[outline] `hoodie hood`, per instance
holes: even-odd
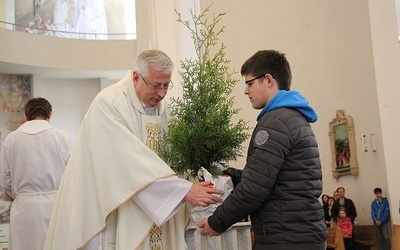
[[[317,114],[312,107],[308,104],[308,100],[304,97],[297,91],[292,90],[288,91],[282,90],[275,95],[273,99],[269,101],[259,114],[257,118],[257,122],[265,113],[280,108],[290,108],[294,109],[298,111],[305,117],[308,122],[314,123],[318,118]]]

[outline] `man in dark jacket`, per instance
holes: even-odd
[[[333,205],[332,204],[331,215],[332,219],[336,222],[339,215],[339,211],[341,210],[345,210],[348,217],[350,217],[352,223],[354,224],[355,218],[357,217],[357,213],[356,208],[352,200],[348,198],[345,197],[345,188],[340,186],[337,190],[339,198],[335,201]]]
[[[252,226],[254,233],[254,250],[267,249],[300,249],[315,250],[326,249],[327,230],[324,220],[324,213],[318,199],[322,192],[322,179],[321,166],[317,142],[309,122],[317,121],[317,115],[306,99],[297,91],[290,91],[291,79],[291,70],[285,55],[273,50],[258,51],[242,65],[241,73],[245,78],[246,87],[244,92],[249,98],[254,109],[262,109],[257,118],[258,123],[253,132],[248,151],[246,164],[242,172],[241,181],[223,203],[216,210],[213,215],[200,221],[198,225],[202,230],[201,235],[218,236],[235,223],[250,214]]]

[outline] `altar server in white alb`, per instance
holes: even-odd
[[[208,183],[194,184],[184,179],[178,178],[170,167],[156,154],[163,131],[167,129],[169,116],[165,97],[167,92],[172,86],[171,77],[173,66],[171,59],[163,52],[158,50],[146,50],[139,55],[134,65],[134,70],[128,72],[123,79],[100,92],[93,101],[81,125],[74,149],[64,175],[50,225],[44,250],[99,249],[161,249],[178,250],[185,249],[184,232],[188,219],[183,205],[185,201],[193,205],[204,206],[223,201],[218,197],[223,191],[205,187]]]
[[[10,133],[6,138],[2,146],[1,153],[1,161],[0,184],[5,193],[14,199],[10,212],[10,236],[8,249],[13,250],[42,250],[43,248],[52,211],[62,176],[73,146],[73,141],[66,132],[54,128],[49,122],[52,115],[52,106],[45,98],[33,98],[28,101],[25,106],[25,122],[16,130]]]

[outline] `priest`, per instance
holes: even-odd
[[[75,146],[64,174],[56,203],[53,211],[44,250],[95,249],[171,249],[185,249],[184,232],[188,220],[183,204],[187,202],[192,205],[205,206],[223,201],[219,198],[222,191],[206,187],[208,183],[194,184],[184,179],[178,178],[174,172],[157,154],[162,133],[167,129],[169,116],[166,102],[164,98],[172,86],[171,77],[173,66],[171,59],[163,52],[158,50],[146,50],[139,55],[134,65],[134,69],[128,72],[123,79],[100,92],[94,99],[85,116],[78,133]]]

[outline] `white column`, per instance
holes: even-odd
[[[165,52],[173,61],[175,66],[172,78],[175,87],[168,92],[168,97],[175,96],[182,96],[182,91],[178,72],[180,69],[180,61],[186,58],[192,58],[195,54],[193,43],[190,32],[182,24],[177,22],[177,15],[175,11],[182,13],[182,17],[186,20],[191,20],[190,10],[197,14],[200,12],[199,7],[199,0],[176,0],[172,1],[158,0],[136,0],[137,19],[140,24],[137,28],[138,35],[137,44],[137,52],[139,53],[146,49],[159,49]]]
[[[31,77],[32,82],[31,86],[32,90],[31,88],[32,93],[32,97],[37,97],[41,96],[42,92],[42,79],[41,75],[35,74]]]
[[[380,150],[384,152],[384,166],[375,166],[385,171],[386,166],[386,171],[388,183],[388,189],[386,192],[390,203],[392,223],[396,224],[400,224],[399,206],[400,196],[400,183],[398,179],[398,171],[400,160],[400,154],[397,152],[400,147],[400,139],[399,126],[397,116],[400,112],[400,99],[398,96],[400,92],[400,73],[399,69],[400,63],[400,54],[398,36],[398,31],[396,13],[393,11],[396,7],[395,0],[382,1],[368,0],[369,8],[373,54],[375,65],[376,87],[381,126],[382,130],[382,141],[383,148],[378,148],[375,150]]]

